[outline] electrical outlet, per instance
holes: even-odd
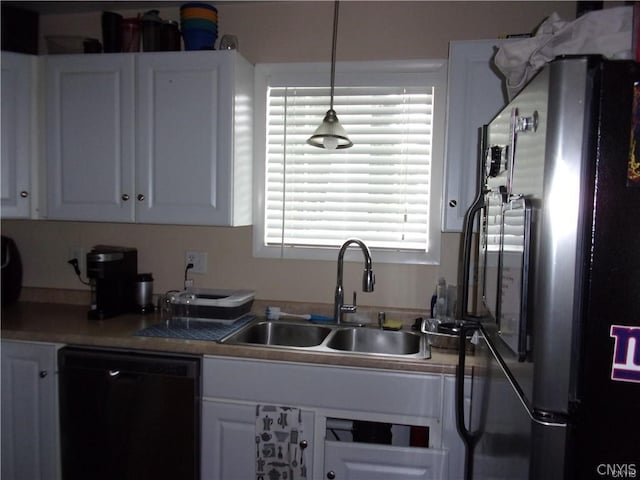
[[[86,277],[86,252],[84,248],[80,246],[71,246],[68,250],[67,261],[74,259],[78,260],[78,266],[82,275]]]
[[[207,252],[187,251],[185,254],[185,266],[190,263],[193,263],[193,268],[188,271],[190,272],[203,274],[207,273]]]

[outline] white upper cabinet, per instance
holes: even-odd
[[[36,81],[37,57],[33,56],[9,52],[2,52],[1,59],[1,152],[1,210],[3,218],[30,218],[37,199],[37,166],[36,122],[35,108],[37,108]]]
[[[139,55],[137,59],[137,95],[136,194],[146,197],[137,203],[136,218],[139,222],[230,225],[246,225],[251,223],[252,108],[253,82],[253,67],[234,51]]]
[[[47,150],[49,173],[49,218],[56,219],[202,225],[247,225],[251,223],[251,192],[253,67],[235,51],[197,52],[56,56],[48,57],[47,80],[48,129]]]
[[[71,55],[49,56],[46,60],[46,152],[48,191],[48,217],[52,219],[75,220],[118,221],[129,222],[134,220],[134,128],[134,55]]]
[[[448,232],[462,232],[465,213],[475,198],[477,187],[477,169],[479,162],[480,135],[481,127],[489,122],[507,103],[502,80],[492,62],[496,47],[509,40],[494,39],[473,41],[452,41],[449,46],[448,103],[445,180],[442,230]]]

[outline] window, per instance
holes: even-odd
[[[408,62],[365,62],[337,64],[334,108],[355,146],[342,150],[324,150],[307,145],[306,140],[319,125],[329,105],[329,64],[281,64],[259,65],[256,70],[257,125],[256,188],[257,202],[254,215],[254,250],[257,256],[292,258],[336,259],[336,250],[349,237],[362,238],[371,249],[376,261],[399,263],[438,263],[440,250],[440,204],[442,177],[446,73],[444,61],[412,61]]]

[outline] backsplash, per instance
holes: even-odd
[[[332,304],[336,282],[337,261],[274,259],[254,258],[252,250],[252,227],[211,227],[34,220],[2,220],[3,234],[13,238],[21,254],[23,266],[23,287],[45,289],[86,291],[88,305],[88,287],[82,285],[68,263],[71,247],[78,246],[87,251],[97,244],[135,247],[138,251],[138,272],[153,273],[155,294],[182,288],[184,280],[184,259],[186,251],[207,252],[208,269],[206,274],[189,274],[196,288],[254,290],[256,299],[266,299],[278,306],[279,302],[297,301],[306,304]],[[376,277],[375,292],[361,293],[362,262],[345,262],[344,273],[345,298],[350,298],[355,289],[358,294],[357,302],[361,310],[370,307],[374,310],[427,310],[438,278],[443,276],[452,283],[457,276],[460,234],[446,233],[442,237],[441,265],[384,264],[377,262],[373,252],[373,266]],[[86,272],[82,272],[82,278],[86,280]]]

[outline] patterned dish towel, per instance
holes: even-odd
[[[258,405],[256,409],[256,480],[298,480],[307,478],[306,466],[304,460],[304,450],[300,448],[299,443],[302,439],[302,422],[300,409],[296,408],[266,405]]]

